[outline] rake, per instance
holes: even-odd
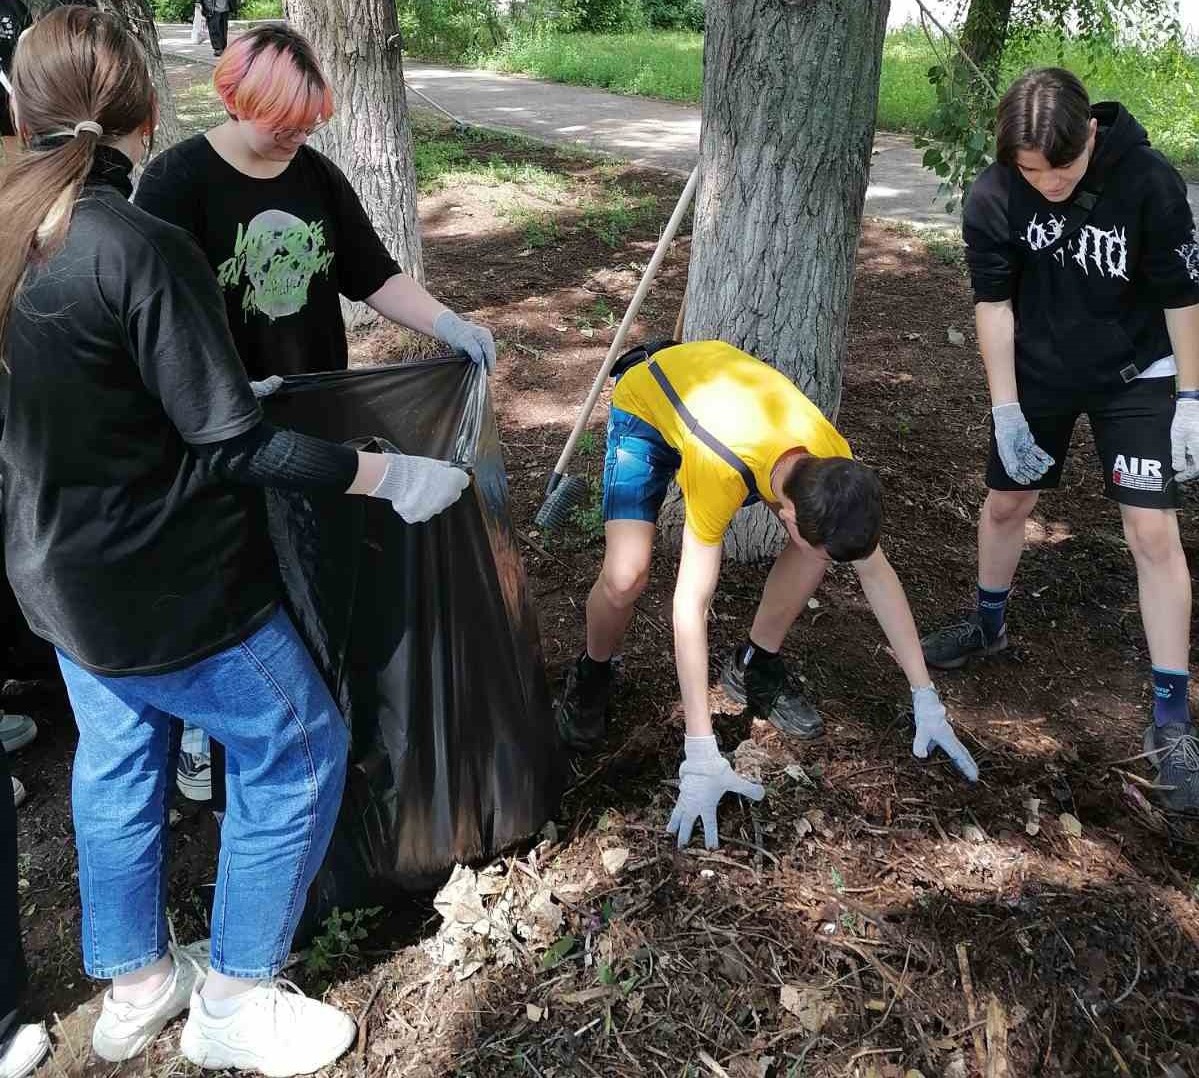
[[[613,366],[622,352],[626,338],[693,197],[698,183],[699,169],[698,165],[693,169],[625,313],[561,454],[548,481],[545,498],[534,519],[539,528],[558,528],[568,521],[573,510],[585,502],[589,486],[583,477],[566,475],[566,470],[581,435],[594,409]]]

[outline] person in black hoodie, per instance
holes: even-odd
[[[1169,808],[1199,811],[1199,753],[1187,702],[1191,585],[1178,528],[1179,485],[1199,475],[1199,252],[1185,182],[1150,143],[1142,126],[1119,103],[1090,104],[1084,85],[1069,71],[1052,68],[1031,71],[1012,84],[998,107],[997,160],[976,180],[965,207],[963,229],[976,306],[977,332],[993,405],[986,499],[979,523],[978,606],[963,619],[923,639],[928,665],[950,669],[1007,647],[1006,604],[1024,543],[1025,523],[1043,490],[1058,487],[1077,417],[1089,418],[1108,496],[1118,503],[1136,569],[1154,688],[1153,720],[1145,732],[1145,751],[1159,769],[1159,783]]]

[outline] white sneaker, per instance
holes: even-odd
[[[7,753],[11,754],[23,748],[36,739],[38,731],[36,724],[31,718],[19,715],[7,714],[0,712],[0,742]]]
[[[28,1024],[17,1026],[11,1036],[0,1042],[0,1078],[25,1078],[33,1073],[50,1051],[50,1041],[44,1024]]]
[[[14,808],[21,806],[26,799],[27,794],[24,785],[15,777],[11,777]]]
[[[331,1064],[349,1048],[357,1034],[356,1022],[334,1007],[306,997],[294,984],[282,978],[263,982],[244,994],[236,1010],[226,1018],[211,1015],[198,991],[192,998],[189,1016],[180,1040],[180,1051],[192,1063],[208,1069],[232,1068],[259,1071],[270,1078],[280,1078],[313,1073]]]
[[[180,957],[173,945],[171,949],[173,964],[171,977],[158,994],[146,1003],[140,1005],[129,1002],[113,1000],[111,988],[104,994],[101,1014],[93,1032],[93,1048],[100,1057],[107,1061],[117,1063],[133,1058],[146,1048],[166,1024],[185,1010],[201,978],[196,966],[185,958]]]

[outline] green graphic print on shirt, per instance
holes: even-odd
[[[307,302],[309,286],[314,276],[327,270],[335,255],[327,250],[323,222],[308,224],[286,211],[272,209],[260,213],[246,226],[239,225],[233,256],[219,265],[218,278],[224,288],[235,288],[242,284],[243,276],[248,279],[242,298],[242,307],[247,319],[257,310],[272,320],[300,312]]]

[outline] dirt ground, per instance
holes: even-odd
[[[943,759],[913,760],[906,687],[851,573],[836,568],[785,648],[828,724],[822,741],[799,745],[740,715],[719,693],[721,743],[761,773],[769,791],[761,805],[722,805],[720,851],[676,853],[664,832],[682,742],[669,630],[673,555],[663,546],[624,652],[622,683],[604,751],[576,763],[553,833],[499,866],[508,895],[551,896],[553,936],[460,980],[429,957],[439,919],[426,895],[368,928],[326,972],[300,962],[289,975],[360,1017],[361,1040],[336,1075],[726,1075],[743,1078],[956,1076],[1199,1076],[1199,831],[1152,808],[1138,754],[1150,699],[1133,569],[1083,422],[1063,488],[1036,511],[1009,619],[1014,646],[997,660],[937,680],[957,727],[980,764],[981,782],[970,789]],[[564,181],[554,198],[468,178],[440,185],[421,200],[427,282],[433,294],[491,327],[502,345],[493,388],[519,528],[552,680],[582,645],[582,604],[603,548],[586,516],[562,536],[539,535],[533,523],[549,471],[681,186],[677,179],[493,138],[463,140],[465,160],[533,163]],[[961,611],[973,597],[975,517],[982,498],[987,396],[973,336],[969,288],[953,249],[868,220],[859,250],[840,426],[860,458],[880,470],[886,488],[886,546],[923,628]],[[24,924],[33,977],[31,1013],[45,1015],[60,1039],[50,1071],[111,1073],[86,1060],[86,1012],[69,1013],[96,994],[78,966],[78,897],[68,803],[73,726],[61,695],[45,692],[20,699],[42,725],[40,740],[13,760],[31,795],[19,816]],[[216,828],[205,813],[185,804],[174,834],[170,905],[180,939],[204,936]],[[729,565],[710,622],[714,666],[748,630],[765,570]],[[675,245],[633,336],[669,336],[685,285],[687,237]],[[128,1072],[180,1073],[177,1023]],[[393,358],[398,334],[385,328],[353,339],[355,364]],[[641,208],[618,230],[595,228],[586,207],[622,199]],[[573,469],[599,475],[605,406],[592,420],[595,440]],[[1196,558],[1193,502],[1181,519],[1188,556]]]

